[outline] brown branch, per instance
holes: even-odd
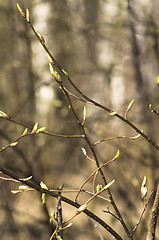
[[[43,131],[40,133],[45,134],[51,136],[66,138],[84,138],[84,135],[68,135],[62,134],[52,133],[47,131]],[[28,126],[30,125],[24,124],[19,122],[14,119],[12,119],[7,113],[5,118],[4,116],[2,117],[1,115],[0,117],[16,124],[28,129],[32,129],[34,127]]]
[[[139,225],[140,224],[145,211],[146,211],[146,208],[148,204],[153,193],[152,191],[147,201],[144,205],[143,209],[139,218],[134,228],[133,229],[132,233],[134,233],[137,229]]]
[[[31,19],[27,19],[23,11],[22,17],[27,21],[35,35],[41,44],[42,46],[45,50],[51,60],[51,63],[57,67],[65,76],[68,80],[69,82],[78,93],[86,100],[96,106],[110,113],[114,113],[114,111],[107,107],[106,107],[99,103],[86,96],[73,82],[70,77],[68,73],[64,70],[62,68],[56,61],[54,57],[53,57],[51,53],[48,49],[45,43],[45,41],[43,37],[35,30],[30,20]],[[159,147],[151,138],[146,135],[141,131],[132,123],[128,120],[123,117],[117,113],[114,116],[118,118],[127,124],[132,128],[144,138],[155,148],[159,151]]]
[[[132,140],[136,140],[140,135],[139,133],[139,135],[132,137],[123,136],[113,137],[108,138],[99,140],[93,144],[94,146],[102,142],[107,141],[119,139],[125,139]]]
[[[30,181],[25,181],[15,174],[1,167],[0,166],[0,171],[4,174],[32,188],[38,191],[38,192],[47,194],[52,197],[57,198],[59,197],[59,194],[51,191],[47,189],[43,188],[40,186]],[[97,222],[104,228],[113,236],[118,240],[123,240],[117,232],[115,231],[107,224],[101,219],[93,213],[87,209],[83,211],[86,215],[93,219]],[[81,205],[63,196],[61,196],[61,201],[62,201],[78,209]]]
[[[79,94],[85,99],[90,102],[99,107],[99,106],[109,112],[112,113],[113,111],[99,104],[92,100],[82,93],[82,92],[72,81],[67,72],[62,69],[61,67],[56,61],[50,52],[45,44],[45,40],[44,39],[34,28],[31,22],[29,17],[25,16],[25,14],[22,9],[18,7],[19,10],[23,18],[27,21],[35,35],[45,50],[49,57],[50,64],[54,65],[63,73],[70,83]],[[84,135],[84,137],[93,155],[96,162],[97,167],[100,167],[100,166],[94,147],[91,143],[91,142],[86,133],[84,127],[80,122],[76,113],[72,105],[69,95],[63,86],[61,77],[60,77],[58,73],[58,76],[56,76],[52,73],[55,71],[52,69],[53,71],[51,72],[53,77],[55,81],[57,81],[60,86],[68,99],[69,105],[77,122],[81,128],[82,131]],[[109,187],[107,190],[110,201],[116,212],[118,216],[121,220],[122,225],[129,238],[129,239],[133,239],[133,238],[126,225],[123,218],[122,217],[120,212],[117,207],[110,190],[109,191]],[[107,185],[107,182],[103,172],[101,168],[99,170],[105,185]],[[123,117],[124,121],[127,121],[124,119]],[[118,115],[119,117],[121,116],[119,115]]]
[[[105,166],[110,163],[116,160],[116,158],[113,158],[113,159],[105,163],[100,165],[97,169],[93,171],[90,175],[84,182],[80,187],[77,194],[75,198],[75,202],[77,202],[77,199],[79,195],[82,190],[82,189],[87,182],[88,182],[90,178],[94,175],[104,166]]]
[[[157,222],[157,220],[159,212],[159,185],[158,183],[157,190],[153,206],[151,212],[150,220],[147,234],[146,240],[155,240],[155,234]]]

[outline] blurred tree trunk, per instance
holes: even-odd
[[[132,0],[128,0],[128,9],[130,22],[130,26],[132,45],[132,57],[134,68],[136,87],[139,97],[140,104],[139,102],[140,109],[139,112],[141,121],[143,122],[145,126],[148,125],[147,129],[147,133],[150,137],[154,139],[156,138],[156,134],[154,126],[154,116],[149,114],[148,109],[148,107],[150,103],[150,95],[148,90],[148,86],[143,77],[141,69],[141,52],[140,47],[138,43],[136,27],[136,21],[137,23],[136,15],[134,11],[133,6],[134,1]],[[157,156],[157,152],[148,144],[149,152],[149,161],[151,169],[152,179],[153,185],[153,189],[156,189],[159,178],[157,172],[158,160]]]

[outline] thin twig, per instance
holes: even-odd
[[[116,160],[116,158],[113,158],[113,159],[105,163],[100,165],[100,167],[99,167],[90,174],[90,175],[84,182],[80,187],[77,194],[75,198],[75,202],[76,202],[79,195],[81,191],[84,186],[89,180],[92,176],[96,174],[99,170],[100,169],[110,163]]]
[[[104,139],[99,140],[93,144],[94,146],[105,141],[115,140],[118,139],[122,139],[135,140],[141,135],[139,134],[136,136],[132,137],[122,136],[112,137]]]
[[[107,205],[107,210],[104,210],[102,211],[111,215],[119,221],[121,221],[121,219],[116,216],[116,215],[111,212],[110,211],[108,206]]]
[[[159,185],[158,183],[157,190],[153,206],[151,212],[150,220],[147,234],[146,240],[155,240],[155,234],[157,222],[157,220],[159,213]]]
[[[152,191],[147,201],[144,205],[143,209],[139,218],[135,226],[132,231],[133,234],[137,229],[141,221],[145,211],[146,211],[146,208],[148,204],[153,193]]]
[[[24,184],[42,193],[48,194],[49,195],[55,198],[58,198],[59,194],[54,192],[52,192],[47,189],[43,188],[40,186],[30,181],[23,181],[20,177],[13,173],[5,169],[0,166],[0,171],[4,174],[14,179],[19,181]],[[90,211],[86,209],[84,212],[85,214],[93,219],[106,229],[106,230],[118,240],[123,240],[117,232],[112,229],[109,225],[93,213]],[[73,206],[78,209],[80,206],[79,204],[63,196],[61,196],[61,200],[67,203],[68,204]]]

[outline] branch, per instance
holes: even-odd
[[[159,212],[159,185],[158,183],[157,190],[153,206],[151,212],[150,220],[149,224],[148,231],[147,235],[146,240],[155,240],[155,232],[156,230],[157,220]]]
[[[40,186],[32,182],[21,179],[20,177],[13,173],[1,167],[0,166],[0,171],[4,174],[32,188],[35,190],[39,191],[37,192],[48,194],[48,195],[58,199],[59,195],[59,193],[56,193],[47,189],[43,188]],[[97,222],[112,235],[118,240],[123,240],[117,232],[115,231],[107,224],[101,219],[90,211],[86,209],[86,210],[83,211],[86,215],[93,219]],[[78,209],[79,209],[81,205],[63,196],[61,196],[61,201],[62,201]]]

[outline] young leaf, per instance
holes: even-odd
[[[20,192],[19,190],[14,191],[16,190],[11,190],[11,193],[16,194]]]
[[[26,9],[26,18],[27,22],[30,22],[29,11],[30,10]]]
[[[35,133],[37,130],[38,126],[38,122],[36,122],[33,128],[31,133]]]
[[[17,142],[14,142],[9,145],[12,147],[13,147],[17,145]]]
[[[109,183],[105,186],[104,187],[103,189],[105,190],[109,188],[115,181],[115,179]]]
[[[77,211],[79,213],[84,211],[85,209],[86,211],[87,205],[88,204],[83,204],[85,205],[80,206]]]
[[[131,108],[134,102],[134,99],[133,99],[128,106],[127,110],[128,112]]]
[[[101,191],[102,189],[102,185],[98,184],[96,187],[96,191],[97,193]]]
[[[21,180],[26,181],[27,181],[33,178],[33,176],[30,176]]]
[[[84,155],[86,156],[87,154],[86,155],[86,150],[83,148],[81,148]]]
[[[9,118],[9,116],[5,113],[2,111],[0,111],[0,117],[5,118]]]
[[[116,159],[119,157],[120,153],[120,151],[118,150],[115,156],[115,160]]]
[[[111,117],[112,115],[116,115],[118,113],[116,112],[112,112],[110,113]]]
[[[44,193],[42,193],[42,205],[46,204],[46,194]]]
[[[49,62],[49,66],[51,74],[54,75],[54,70],[52,65],[51,62]]]
[[[62,71],[67,77],[68,75],[68,74],[63,68]]]
[[[53,212],[55,211],[51,212],[49,219],[50,224],[52,221],[53,223],[53,221],[55,217],[55,212]]]
[[[61,77],[57,71],[54,71],[54,75],[55,79],[59,82],[62,82],[62,78]]]
[[[137,135],[132,138],[135,139],[136,139],[140,137],[142,135],[140,134]],[[140,131],[143,132],[143,130]]]
[[[23,135],[27,134],[28,130],[26,127],[25,130],[24,129]]]
[[[47,127],[42,127],[35,132],[38,133],[43,132],[46,128]]]
[[[49,190],[48,189],[48,188],[41,180],[40,184],[41,188]]]
[[[19,185],[19,190],[20,190],[24,191],[28,189],[28,186],[21,185],[20,187]]]
[[[17,2],[17,7],[22,17],[25,17],[25,14],[22,9]]]

